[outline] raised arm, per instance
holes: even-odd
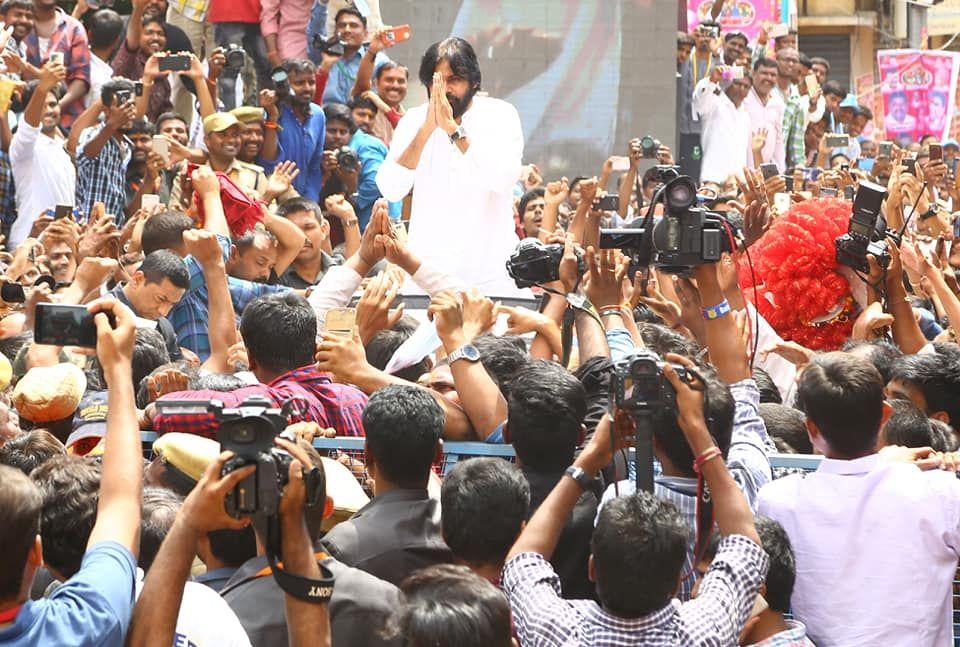
[[[191,177],[193,189],[199,194],[204,210],[204,229],[227,238],[232,237],[225,215],[220,195],[220,184],[215,172],[208,166],[199,166],[193,173]]]
[[[211,347],[210,355],[202,367],[213,372],[224,373],[229,372],[230,368],[227,360],[229,348],[236,343],[236,317],[229,288],[221,246],[214,233],[202,230],[190,230],[183,233],[183,240],[189,254],[201,265],[208,293],[208,307],[209,313],[208,330]]]
[[[96,520],[87,544],[88,549],[103,541],[114,541],[129,549],[136,556],[139,552],[141,494],[143,470],[141,444],[132,383],[132,360],[136,327],[133,313],[124,305],[113,299],[101,299],[90,304],[97,330],[97,353],[108,387],[108,408],[101,478]]]
[[[26,123],[35,128],[39,127],[45,109],[46,95],[52,90],[66,77],[66,69],[62,64],[49,62],[41,69],[37,87],[28,103],[23,116]]]
[[[729,385],[750,378],[752,374],[746,351],[742,344],[736,322],[718,279],[716,263],[697,266],[695,273],[702,303],[705,309],[714,308],[713,313],[719,316],[704,316],[704,327],[711,361],[717,369],[720,378]],[[730,314],[719,314],[725,311]]]
[[[377,54],[385,48],[387,44],[383,36],[385,29],[381,29],[374,33],[370,39],[369,45],[361,60],[354,85],[351,91],[351,96],[356,97],[371,89],[373,76],[375,71],[375,65]]]

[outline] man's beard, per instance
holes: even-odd
[[[469,107],[477,91],[477,88],[471,88],[463,98],[459,98],[449,93],[446,96],[452,108],[453,117],[455,120],[460,119]]]

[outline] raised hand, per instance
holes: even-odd
[[[370,341],[377,332],[391,328],[402,318],[404,310],[404,304],[393,310],[389,309],[403,284],[403,276],[401,271],[393,270],[380,273],[369,282],[356,307],[356,320],[361,340],[366,344]]]

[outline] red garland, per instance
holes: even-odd
[[[758,302],[754,304],[762,315],[782,338],[794,341],[814,350],[830,350],[839,348],[849,337],[853,326],[853,317],[849,311],[837,319],[824,324],[813,324],[812,320],[827,315],[840,304],[853,305],[848,280],[837,271],[834,240],[847,231],[851,210],[849,202],[827,197],[794,204],[786,215],[778,218],[765,235],[749,249],[754,269],[753,275],[744,254],[740,258],[739,281],[746,299],[754,300],[753,280],[755,276]]]

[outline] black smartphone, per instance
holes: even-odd
[[[604,211],[619,211],[619,195],[611,194],[599,198],[596,203],[596,209]]]
[[[41,303],[37,305],[35,314],[34,341],[39,344],[96,348],[97,335],[93,317],[86,306],[45,303]]]
[[[776,164],[772,163],[765,164],[761,164],[760,169],[764,180],[767,180],[779,174]]]
[[[7,303],[21,303],[25,302],[25,292],[23,286],[18,283],[3,283],[0,287],[0,299]]]
[[[849,136],[845,134],[826,134],[826,144],[828,148],[847,148],[849,145]]]
[[[888,141],[884,141],[879,143],[878,150],[878,157],[891,157],[893,150],[893,142]]]
[[[73,214],[73,205],[59,204],[55,206],[54,215],[54,219],[72,218]]]
[[[929,146],[929,160],[932,162],[942,160],[943,155],[942,146],[940,143],[931,143]]]
[[[825,187],[820,190],[820,197],[837,197],[838,193],[836,188]]]
[[[905,158],[902,165],[906,167],[906,172],[916,176],[916,158]]]
[[[849,201],[853,201],[855,196],[855,190],[853,185],[846,185],[844,188],[844,198]]]
[[[164,71],[183,72],[190,70],[190,57],[186,55],[168,55],[159,59],[159,69],[162,73]]]
[[[785,185],[785,190],[788,192],[794,192],[794,179],[793,175],[786,175],[782,177],[784,177]]]
[[[138,97],[143,96],[143,92],[144,88],[143,83],[139,81],[134,83],[134,94]]]

